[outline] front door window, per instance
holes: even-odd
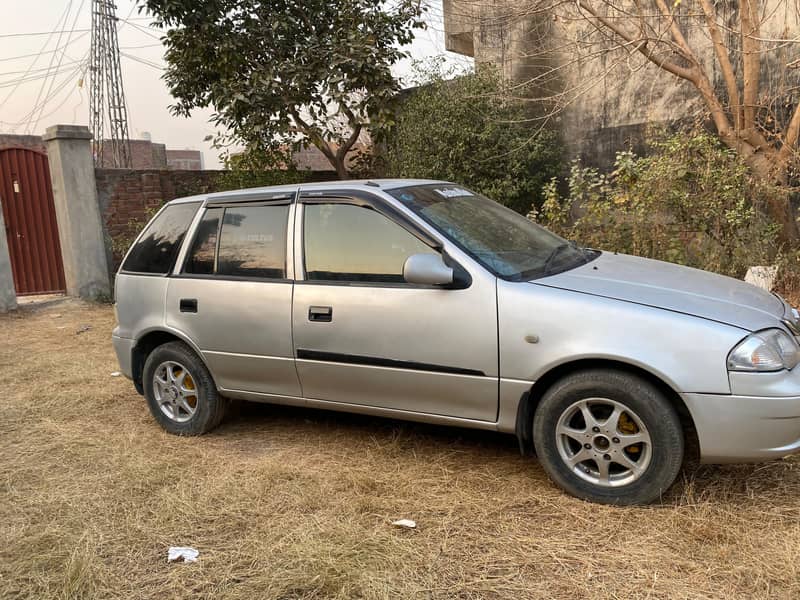
[[[405,229],[378,212],[367,207],[337,203],[307,204],[304,209],[304,254],[306,279],[316,281],[367,282],[403,283],[403,265],[409,256],[420,253],[435,253],[435,251]]]

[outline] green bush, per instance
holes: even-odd
[[[392,177],[429,178],[457,182],[525,214],[531,205],[539,202],[542,186],[560,170],[560,152],[555,135],[546,129],[537,132],[538,121],[533,120],[522,102],[510,100],[499,76],[487,68],[475,73],[452,77],[453,72],[442,72],[441,62],[426,66],[416,64],[418,87],[408,92],[400,107],[396,121],[377,159],[379,174]]]
[[[649,257],[705,269],[741,278],[748,266],[773,263],[780,258],[777,243],[780,227],[765,216],[764,199],[773,191],[753,178],[734,152],[722,146],[713,135],[697,131],[661,137],[651,142],[652,153],[644,158],[629,152],[618,153],[613,173],[604,175],[577,162],[573,163],[566,184],[566,196],[560,193],[555,178],[544,187],[541,209],[534,208],[529,216],[564,236],[591,247]]]
[[[321,172],[303,171],[294,169],[284,170],[247,170],[234,168],[220,173],[214,183],[214,191],[224,191],[260,187],[306,183],[318,181],[326,181],[336,179],[335,171]]]

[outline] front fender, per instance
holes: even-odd
[[[680,393],[730,393],[726,359],[730,349],[749,332],[737,327],[681,313],[588,294],[527,283],[498,281],[500,370],[502,378],[535,381],[559,365],[585,359],[600,359],[626,363],[649,372]]]

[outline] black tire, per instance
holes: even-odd
[[[227,401],[219,395],[216,386],[210,373],[200,358],[183,342],[171,342],[154,348],[146,360],[143,373],[143,384],[145,396],[151,413],[157,422],[170,434],[185,436],[201,435],[217,427],[225,416]],[[183,366],[190,376],[192,385],[196,392],[194,399],[194,411],[190,417],[188,412],[178,413],[178,417],[185,420],[178,422],[165,413],[156,395],[155,375],[157,370],[166,363],[176,363]]]
[[[621,505],[646,504],[660,498],[674,482],[680,470],[684,453],[684,436],[679,418],[674,408],[660,390],[644,379],[621,371],[594,369],[573,373],[556,382],[546,391],[537,408],[533,422],[534,442],[538,458],[551,479],[569,493],[579,498],[599,503]],[[606,436],[605,426],[598,421],[597,434],[584,418],[583,407],[575,404],[586,399],[599,399],[590,403],[590,411],[614,410],[615,406],[628,410],[620,422],[627,426],[636,419],[644,426],[644,431],[635,425],[627,433],[648,435],[650,441],[622,448],[625,443],[624,433],[615,437],[613,433]],[[617,487],[603,485],[599,462],[607,460],[606,469],[619,471],[605,477],[606,483],[618,476]],[[568,436],[556,433],[561,419],[570,429]],[[578,458],[582,456],[595,456],[569,467],[567,458]],[[626,456],[636,469],[612,461],[617,460],[625,461]],[[615,454],[600,454],[607,443],[613,444],[609,451]],[[584,437],[579,441],[573,439],[573,429]],[[607,431],[620,431],[609,426]]]

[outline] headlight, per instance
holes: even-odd
[[[729,371],[776,371],[784,369],[791,369],[800,362],[800,348],[794,339],[781,329],[768,329],[751,335],[741,342],[730,352],[727,362]]]

